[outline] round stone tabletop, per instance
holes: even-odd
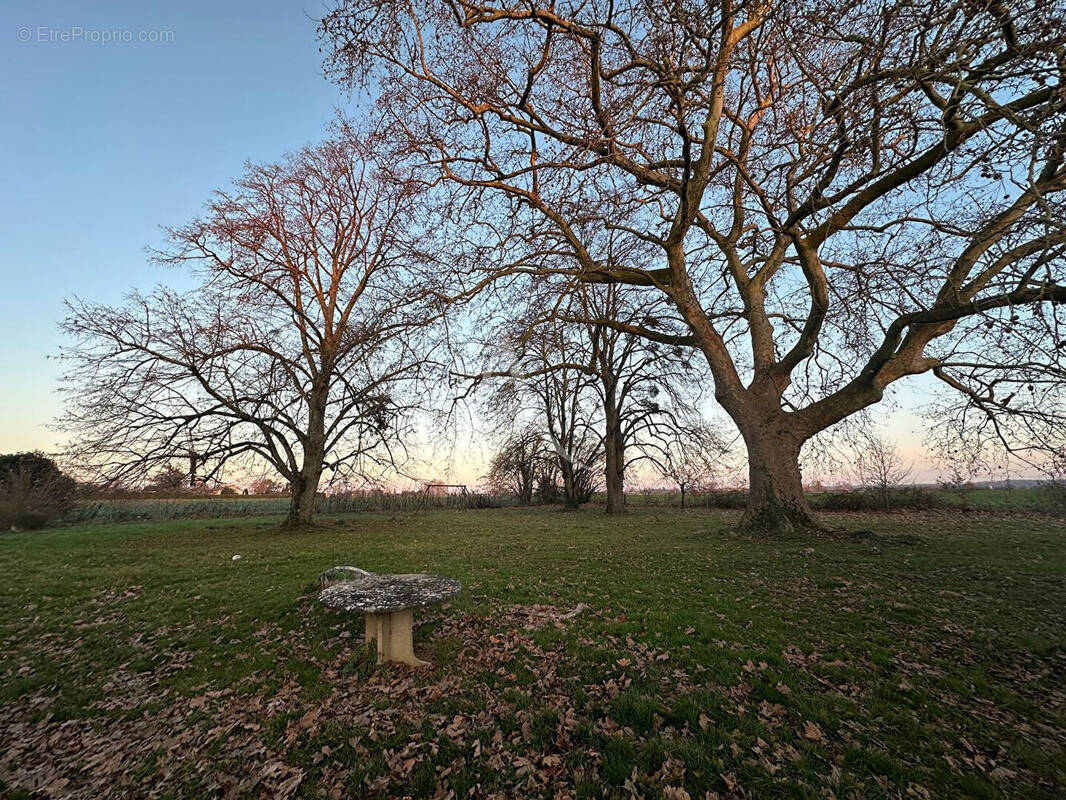
[[[370,574],[365,577],[336,584],[325,589],[319,595],[319,601],[327,608],[353,612],[388,613],[435,604],[457,595],[461,589],[461,584],[458,580],[441,575],[429,574]]]

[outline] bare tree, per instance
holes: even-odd
[[[770,530],[820,526],[803,495],[799,459],[804,442],[881,399],[889,383],[930,371],[954,389],[982,399],[1006,368],[1015,375],[1061,376],[1064,246],[1062,191],[1066,188],[1063,81],[1066,13],[1061,0],[1026,0],[1012,5],[964,0],[696,4],[606,0],[500,3],[465,0],[344,0],[323,22],[330,74],[342,83],[377,82],[381,113],[436,173],[467,194],[467,224],[502,232],[497,249],[509,256],[486,269],[496,277],[557,270],[579,279],[635,283],[666,294],[688,326],[684,336],[604,318],[603,324],[666,343],[693,345],[706,357],[718,402],[736,423],[748,449],[750,493],[746,522]],[[602,242],[623,237],[654,249],[660,265],[618,261]]]
[[[686,494],[710,488],[722,471],[722,460],[729,451],[728,445],[714,429],[704,424],[674,429],[674,435],[663,442],[650,459],[662,476],[672,480],[679,488],[681,509],[686,507]]]
[[[253,480],[248,487],[249,493],[256,496],[271,495],[277,495],[282,493],[284,487],[275,479],[267,475],[261,475]]]
[[[511,317],[491,330],[483,351],[500,368],[465,377],[480,381],[496,378],[516,379],[532,384],[543,382],[546,372],[573,372],[572,390],[595,398],[596,410],[586,403],[587,425],[599,431],[600,443],[595,450],[602,451],[607,514],[623,513],[626,470],[661,450],[665,441],[678,433],[698,405],[699,372],[687,349],[657,343],[600,323],[599,318],[642,320],[668,312],[659,298],[643,296],[622,285],[584,286],[570,295],[549,283],[538,293],[510,303],[498,314]],[[513,420],[509,406],[500,417],[510,429]],[[546,341],[555,342],[553,347],[544,347]],[[538,406],[545,406],[541,395]]]
[[[1045,502],[1045,510],[1053,514],[1060,516],[1066,515],[1066,451],[1060,450],[1049,455],[1043,470],[1046,477],[1046,482],[1042,488]]]
[[[639,325],[653,319],[663,324],[667,310],[659,298],[637,295],[628,287],[609,285],[584,288],[578,294],[581,313],[576,319],[586,330],[591,344],[589,371],[595,378],[602,409],[605,468],[606,509],[608,515],[624,511],[625,476],[630,467],[661,452],[665,442],[674,439],[689,426],[686,421],[697,416],[699,397],[693,390],[702,376],[691,361],[690,353],[676,345],[661,344],[605,324],[598,320],[610,319]]]
[[[886,511],[890,506],[890,490],[903,484],[913,471],[913,464],[905,462],[894,443],[875,430],[865,429],[859,439],[852,444],[855,452],[854,470],[856,481],[861,485],[875,489],[880,497]]]
[[[473,379],[506,378],[496,385],[487,405],[488,414],[508,430],[516,424],[542,432],[562,482],[562,494],[566,508],[575,509],[590,499],[597,486],[596,475],[602,474],[603,440],[597,432],[594,378],[587,367],[589,343],[580,329],[551,316],[541,324],[530,327],[523,325],[503,326],[510,333],[495,338],[494,351],[512,365],[505,371],[480,373]],[[539,476],[543,484],[552,471],[541,468]]]
[[[176,457],[189,457],[200,481],[213,481],[236,460],[266,462],[291,486],[290,526],[310,522],[322,472],[367,474],[393,464],[413,402],[415,385],[431,366],[417,338],[432,317],[418,301],[413,219],[419,184],[376,163],[367,141],[349,134],[289,156],[278,164],[251,165],[230,192],[218,192],[201,218],[169,231],[169,247],[156,255],[158,262],[190,270],[201,282],[187,294],[160,288],[149,294],[134,293],[119,308],[72,300],[63,329],[77,342],[63,353],[71,365],[64,384],[69,409],[61,424],[76,434],[73,450],[77,460],[111,481],[128,480]]]
[[[511,493],[516,497],[520,505],[529,505],[532,500],[538,476],[542,473],[545,461],[552,458],[552,452],[547,446],[542,435],[534,429],[528,428],[510,433],[492,458],[486,480],[493,491]]]
[[[180,492],[192,487],[189,473],[171,463],[165,463],[153,472],[145,489],[152,492]]]

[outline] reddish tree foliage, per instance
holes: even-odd
[[[201,282],[187,294],[161,288],[147,296],[136,292],[119,308],[74,300],[63,328],[78,342],[64,353],[72,364],[66,383],[70,411],[62,423],[79,436],[72,449],[80,461],[112,481],[127,480],[178,456],[191,459],[200,480],[214,480],[237,458],[265,461],[291,485],[290,524],[308,523],[323,471],[364,473],[394,461],[407,416],[416,403],[414,386],[431,367],[426,348],[414,341],[434,316],[418,299],[424,295],[413,217],[419,184],[382,168],[365,142],[350,135],[298,152],[279,164],[252,165],[230,193],[218,192],[202,218],[170,231],[170,248],[157,255],[160,262],[189,269]]]

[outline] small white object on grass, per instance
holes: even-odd
[[[242,556],[239,554],[235,554],[232,558],[233,561],[241,560]]]

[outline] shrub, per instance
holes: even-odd
[[[55,462],[41,453],[20,453],[0,456],[0,528],[39,529],[63,514],[73,505],[77,491],[77,483],[61,471]]]
[[[714,491],[703,493],[692,499],[691,504],[698,507],[732,510],[740,510],[746,508],[748,501],[748,492],[739,490],[729,490],[725,491]]]
[[[485,509],[498,508],[502,507],[501,502],[494,496],[479,493],[471,494],[470,501],[470,507],[476,509]]]
[[[942,508],[947,504],[933,492],[916,487],[905,488],[865,489],[848,492],[825,493],[810,498],[811,505],[816,509],[830,511],[859,511],[926,510]]]
[[[1040,490],[1040,510],[1056,516],[1066,516],[1066,480],[1056,477],[1043,485]]]
[[[21,530],[38,530],[42,529],[47,525],[49,518],[45,515],[40,513],[23,511],[14,514],[13,518],[12,527]]]

